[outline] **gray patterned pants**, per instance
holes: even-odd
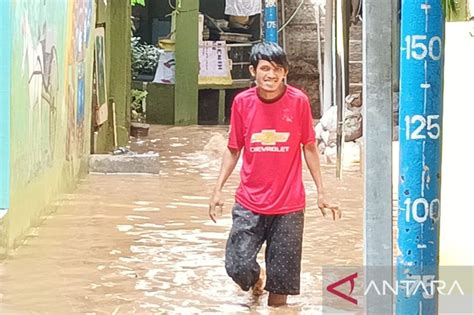
[[[232,210],[233,224],[227,241],[226,250],[225,266],[228,274],[243,290],[247,291],[257,282],[260,271],[260,267],[256,260],[257,255],[266,240],[265,259],[267,280],[265,290],[275,294],[290,295],[297,295],[300,291],[300,279],[302,244],[304,224],[304,211],[300,211],[282,215],[263,215],[251,212],[236,202]]]

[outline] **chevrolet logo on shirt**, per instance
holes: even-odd
[[[287,142],[288,139],[290,134],[289,132],[276,132],[276,130],[263,130],[259,133],[256,133],[252,134],[251,141],[251,143],[255,143],[259,142],[263,145],[275,145],[282,142]]]

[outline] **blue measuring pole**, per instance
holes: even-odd
[[[277,16],[277,0],[265,0],[264,17],[265,25],[264,29],[265,41],[277,43],[278,41],[278,31],[277,27],[278,23]]]
[[[12,37],[11,36],[11,1],[7,0],[0,0],[0,219],[5,215],[10,206],[10,108],[11,52]]]
[[[397,282],[399,290],[396,303],[396,314],[436,314],[437,308],[436,286],[431,282],[438,279],[439,226],[440,210],[441,153],[443,79],[444,33],[444,17],[441,0],[402,0],[401,9],[402,18],[401,22],[400,121],[400,172],[399,183],[398,246],[401,254],[397,258]]]

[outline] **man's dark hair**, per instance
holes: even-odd
[[[252,66],[256,69],[259,61],[261,60],[265,60],[267,61],[283,67],[284,69],[288,70],[289,66],[287,59],[286,54],[282,48],[278,44],[271,42],[262,42],[255,44],[252,48],[250,58],[250,62]]]

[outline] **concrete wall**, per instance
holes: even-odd
[[[86,172],[90,140],[90,110],[92,87],[93,40],[95,20],[95,0],[60,0],[54,1],[32,0],[21,0],[13,2],[11,14],[12,42],[11,75],[11,158],[10,167],[11,171],[10,190],[11,202],[9,211],[2,220],[3,229],[0,238],[7,248],[17,245],[30,227],[38,222],[41,214],[52,210],[48,205],[58,194],[72,187],[79,176]]]

